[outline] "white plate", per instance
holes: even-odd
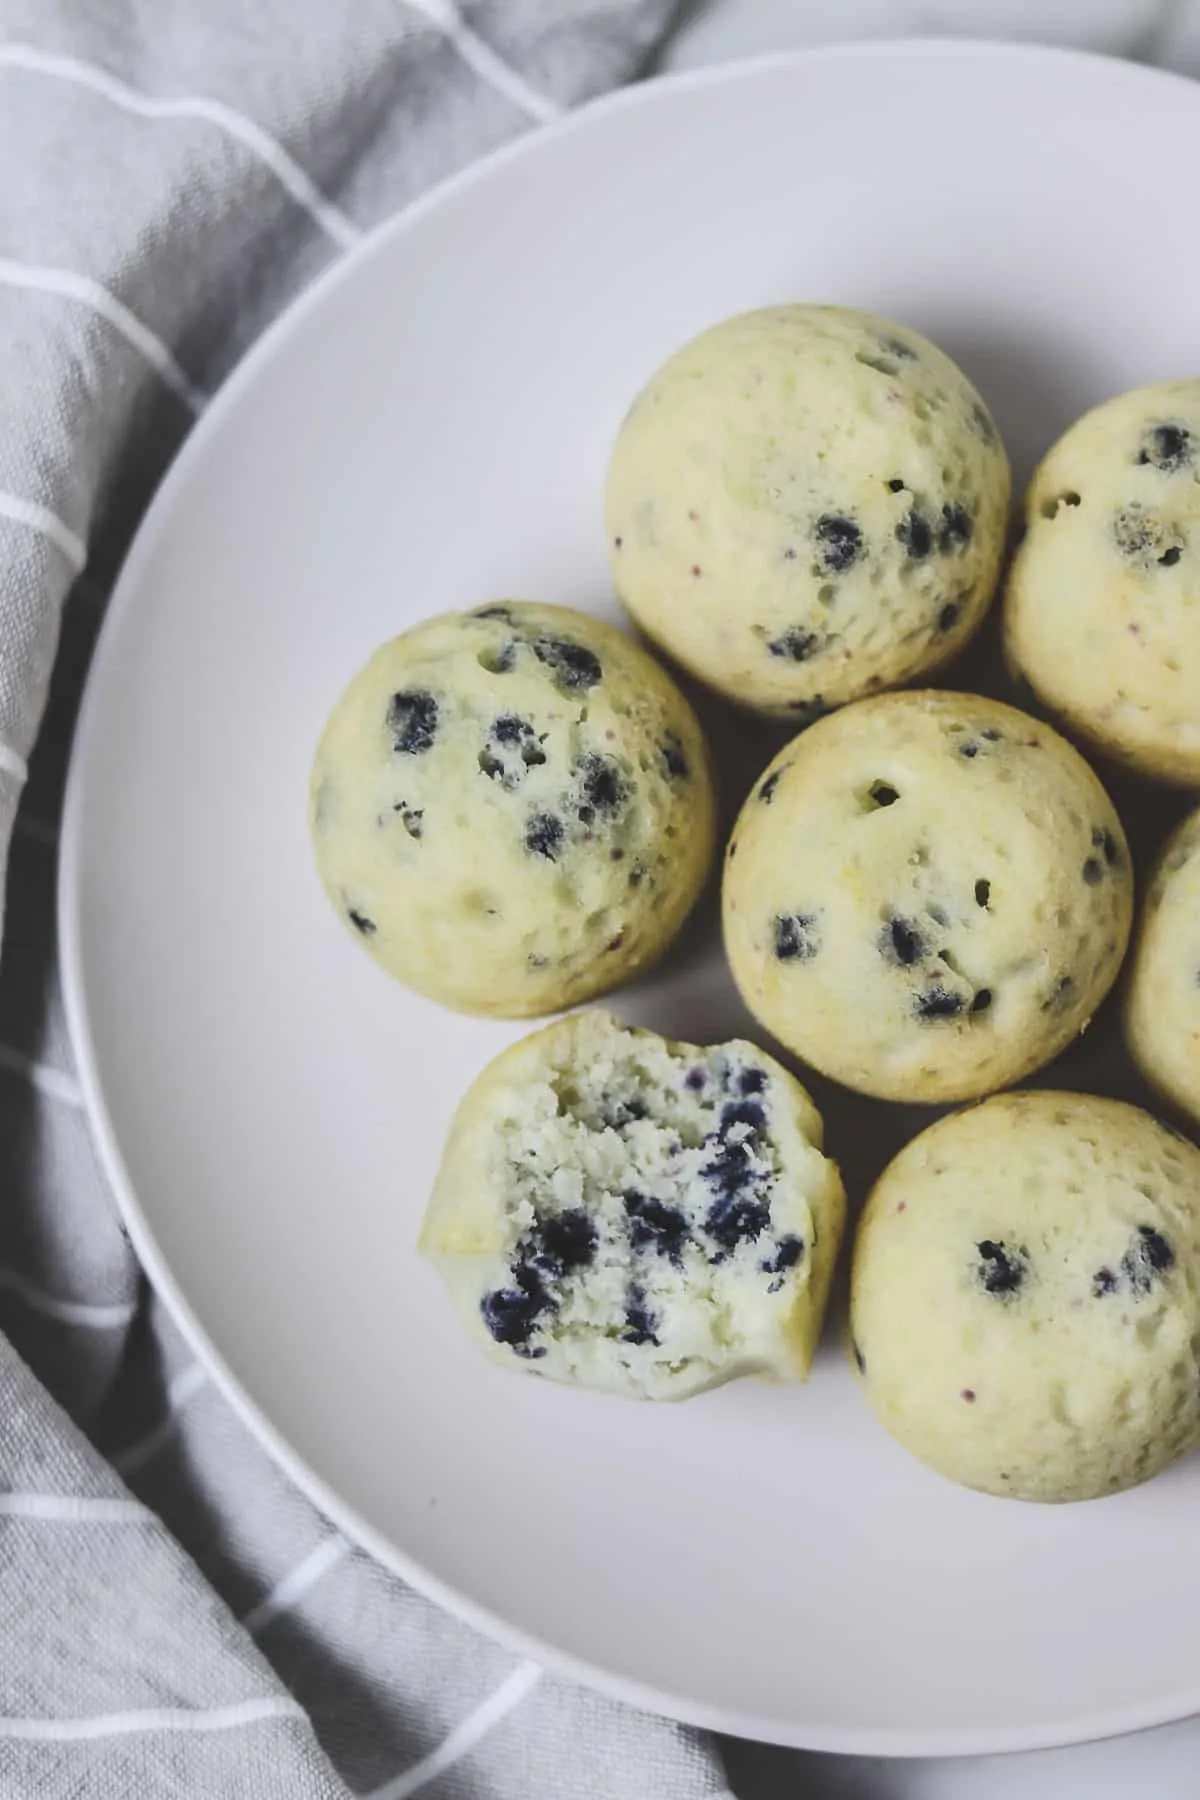
[[[961,359],[991,402],[1020,464],[1092,401],[1132,383],[1195,371],[1199,357],[1200,238],[1194,225],[1200,98],[1186,82],[1116,63],[1043,52],[924,43],[805,54],[632,91],[519,145],[420,204],[317,286],[247,361],[197,430],[154,504],[119,585],[92,679],[70,787],[61,901],[75,1045],[108,1170],[148,1270],[244,1416],[337,1521],[405,1575],[485,1628],[634,1702],[745,1735],[858,1752],[954,1752],[1050,1744],[1138,1726],[1200,1710],[1200,1467],[1184,1468],[1137,1493],[1080,1508],[1038,1509],[971,1496],[925,1473],[872,1425],[832,1345],[805,1390],[740,1384],[678,1408],[639,1407],[492,1370],[466,1342],[412,1244],[448,1117],[467,1080],[516,1030],[458,1019],[390,984],[334,920],[310,867],[304,800],[310,753],[330,701],[374,645],[422,614],[513,593],[609,609],[598,495],[606,454],[626,402],[658,360],[695,330],[739,308],[801,296],[873,306],[927,331]],[[690,1035],[722,1035],[741,1019],[711,937],[695,939],[669,973],[623,1003],[631,1014]],[[881,1109],[849,1132],[839,1111],[830,1135],[854,1174],[897,1140],[896,1114]]]

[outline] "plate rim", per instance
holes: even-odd
[[[81,929],[83,893],[82,852],[92,740],[98,732],[106,670],[147,562],[212,435],[302,323],[344,281],[354,280],[383,244],[415,228],[425,216],[526,157],[552,154],[559,139],[588,132],[628,109],[653,109],[676,93],[754,83],[779,71],[802,71],[826,61],[950,58],[981,63],[1050,64],[1127,84],[1190,89],[1200,117],[1200,83],[1184,74],[1097,51],[1017,40],[932,35],[821,44],[725,61],[628,83],[580,105],[549,123],[531,128],[440,181],[340,253],[291,299],[235,362],[163,474],[120,562],[85,680],[64,787],[56,895],[57,932],[64,1012],[91,1139],[120,1216],[145,1274],[196,1358],[236,1415],[299,1490],[347,1537],[420,1593],[506,1650],[627,1705],[708,1731],[800,1750],[882,1758],[964,1757],[1059,1748],[1138,1732],[1200,1715],[1200,1683],[1171,1695],[1028,1727],[909,1729],[840,1726],[782,1719],[701,1702],[622,1674],[526,1632],[430,1572],[359,1514],[300,1455],[238,1380],[198,1318],[158,1244],[126,1168],[109,1109],[92,1031]]]

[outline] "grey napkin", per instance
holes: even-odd
[[[0,1018],[0,1796],[100,1800],[429,1794],[432,1800],[684,1800],[727,1791],[714,1751],[698,1736],[574,1688],[480,1639],[351,1547],[289,1483],[232,1414],[143,1284],[90,1145],[63,1025],[52,922],[57,819],[73,713],[114,570],[157,478],[231,365],[294,292],[422,189],[486,150],[639,71],[664,31],[673,0],[219,0],[0,0],[0,856],[9,859]]]

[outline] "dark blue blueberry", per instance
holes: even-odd
[[[843,515],[832,514],[819,517],[813,528],[813,538],[817,546],[820,561],[826,572],[841,573],[849,569],[863,553],[863,533],[855,521]]]
[[[519,758],[515,759],[510,754],[507,759],[485,747],[478,755],[479,768],[492,779],[498,779],[505,790],[512,791],[519,787],[528,768],[544,764],[547,759],[536,737],[532,736],[521,744]]]
[[[723,1106],[720,1117],[720,1129],[723,1133],[738,1125],[749,1127],[751,1132],[757,1132],[766,1127],[766,1111],[761,1102],[752,1098],[744,1098],[728,1102]]]
[[[1171,545],[1157,559],[1160,566],[1173,567],[1180,561],[1183,553],[1181,545]]]
[[[488,1291],[481,1300],[481,1311],[487,1329],[497,1342],[513,1348],[519,1354],[530,1356],[529,1341],[544,1313],[554,1307],[551,1298],[534,1270],[522,1267],[514,1271],[515,1286]]]
[[[349,921],[359,933],[365,936],[375,935],[377,928],[375,922],[362,912],[353,908],[348,908],[348,915]]]
[[[768,643],[767,647],[770,654],[775,657],[800,662],[808,660],[823,647],[823,641],[819,635],[797,627],[789,629]]]
[[[993,994],[991,989],[985,987],[977,990],[972,998],[970,1009],[972,1014],[978,1014],[988,1010],[992,1006]]]
[[[973,532],[973,519],[967,508],[959,502],[943,504],[938,531],[938,548],[944,555],[963,548],[970,542]]]
[[[784,769],[777,769],[767,776],[760,785],[757,794],[758,800],[763,803],[770,804],[783,773]]]
[[[634,1345],[650,1344],[659,1347],[659,1338],[655,1335],[658,1320],[648,1307],[644,1288],[636,1282],[630,1284],[627,1290],[625,1308],[625,1327],[621,1334],[621,1341]]]
[[[906,484],[901,478],[894,478],[889,480],[886,484],[889,490],[893,493],[898,493],[904,491]]]
[[[389,702],[386,723],[392,735],[394,752],[408,754],[422,754],[433,746],[438,720],[438,703],[433,694],[419,689],[394,693]]]
[[[1117,1276],[1112,1269],[1105,1266],[1099,1269],[1093,1277],[1092,1293],[1096,1297],[1104,1297],[1115,1292],[1119,1285]]]
[[[897,526],[895,535],[912,560],[924,560],[933,550],[934,536],[932,526],[924,514],[914,508],[910,510]]]
[[[1004,1297],[1018,1293],[1029,1272],[1028,1252],[1023,1249],[1018,1250],[1010,1249],[1003,1241],[983,1240],[975,1245],[979,1259],[976,1269],[976,1279],[984,1291],[990,1295]]]
[[[706,1140],[705,1148],[712,1151],[712,1159],[702,1167],[701,1173],[723,1199],[732,1200],[745,1192],[757,1179],[747,1141],[731,1142],[726,1137],[714,1136]]]
[[[790,1269],[796,1266],[803,1258],[805,1247],[803,1239],[796,1234],[786,1234],[779,1239],[772,1254],[759,1265],[762,1272],[778,1279],[772,1281],[769,1291],[777,1291],[782,1285],[782,1277]]]
[[[519,786],[527,768],[546,764],[547,758],[532,722],[513,714],[504,714],[494,719],[490,732],[491,742],[509,755],[498,754],[487,748],[481,751],[478,758],[480,768],[493,779],[499,779],[504,787],[510,791]],[[513,750],[519,750],[519,761],[512,757]]]
[[[689,1070],[685,1078],[685,1087],[691,1091],[697,1093],[703,1090],[707,1082],[707,1072],[702,1068],[697,1066]]]
[[[818,954],[819,939],[816,929],[816,915],[811,914],[776,915],[772,923],[773,952],[777,959],[783,961],[797,960],[801,961],[810,960]]]
[[[757,1067],[749,1067],[742,1070],[739,1075],[737,1081],[738,1092],[744,1096],[759,1093],[765,1089],[767,1082],[767,1075],[765,1070]]]
[[[595,1221],[581,1207],[543,1216],[518,1251],[541,1276],[557,1280],[575,1269],[585,1267],[594,1259],[598,1238]]]
[[[623,1196],[623,1204],[629,1224],[629,1240],[633,1250],[652,1249],[660,1256],[665,1256],[676,1268],[681,1265],[683,1249],[690,1237],[689,1221],[682,1210],[656,1197],[628,1189]]]
[[[898,790],[890,784],[880,780],[873,782],[869,790],[869,797],[876,806],[882,808],[888,807],[897,802],[900,797]]]
[[[575,1269],[586,1267],[594,1258],[598,1237],[594,1221],[581,1209],[571,1209],[542,1217],[517,1245],[511,1266],[512,1286],[487,1292],[481,1302],[481,1311],[488,1330],[497,1341],[511,1346],[519,1355],[535,1358],[545,1351],[530,1348],[529,1341],[544,1313],[557,1311],[558,1303],[547,1284],[559,1281]]]
[[[491,735],[496,743],[507,746],[520,744],[523,738],[533,735],[532,723],[513,714],[505,714],[495,718],[491,728]]]
[[[1175,1261],[1174,1251],[1168,1241],[1154,1228],[1141,1224],[1121,1261],[1121,1270],[1134,1294],[1143,1295],[1149,1292],[1157,1277],[1172,1267]]]
[[[667,776],[672,779],[686,779],[690,773],[689,765],[681,741],[676,734],[668,734],[660,744],[659,753],[663,768]]]
[[[524,843],[528,851],[552,861],[556,861],[564,839],[564,829],[561,820],[555,815],[548,813],[534,813],[526,824]]]
[[[1087,857],[1082,866],[1082,877],[1085,883],[1090,886],[1097,886],[1104,878],[1104,864],[1098,857]]]
[[[1174,473],[1190,465],[1194,458],[1194,444],[1190,432],[1183,426],[1168,423],[1153,426],[1144,438],[1136,460],[1140,465],[1150,465],[1164,472]]]
[[[916,923],[896,915],[884,926],[879,939],[879,949],[885,960],[898,966],[909,967],[916,963],[926,954],[927,944]]]
[[[940,985],[935,985],[917,995],[914,1001],[914,1014],[922,1021],[952,1018],[962,1012],[965,1003],[963,996]]]
[[[937,625],[939,631],[945,633],[952,629],[959,619],[961,612],[961,604],[957,602],[948,602],[939,610]]]
[[[585,691],[598,683],[602,678],[603,670],[599,658],[587,648],[569,640],[549,637],[541,637],[534,639],[532,647],[538,659],[553,672],[557,685],[565,692]]]
[[[627,797],[628,787],[614,758],[590,751],[584,755],[575,766],[574,772],[578,778],[581,802],[577,809],[578,816],[584,824],[591,824],[597,814],[613,814],[620,810]]]
[[[771,1219],[769,1206],[757,1197],[746,1195],[738,1196],[723,1194],[710,1207],[705,1220],[705,1230],[725,1255],[731,1254],[741,1243],[755,1241],[770,1228]]]

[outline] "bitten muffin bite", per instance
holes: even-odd
[[[1025,501],[1027,532],[1008,581],[1004,608],[1008,658],[1051,712],[1106,753],[1149,775],[1185,785],[1200,784],[1200,379],[1137,389],[1099,406],[1068,430],[1036,470]]]
[[[758,1021],[815,1068],[856,1090],[886,1099],[931,1102],[975,1097],[1016,1081],[1053,1058],[1084,1027],[1116,976],[1127,943],[1132,907],[1130,860],[1120,821],[1102,786],[1081,757],[1054,731],[1013,708],[974,695],[926,691],[878,696],[821,721],[782,750],[747,799],[727,850],[723,895],[725,942],[736,984]]]
[[[940,1121],[908,1144],[883,1173],[861,1221],[854,1253],[851,1314],[852,1350],[868,1399],[879,1421],[911,1452],[952,1479],[993,1494],[1045,1501],[1083,1500],[1130,1487],[1157,1473],[1195,1443],[1200,1426],[1200,1151],[1144,1112],[1123,1103],[1075,1094],[1033,1092],[1004,1095]]]
[[[320,876],[339,914],[381,966],[419,992],[464,1011],[516,1017],[552,1011],[614,987],[656,959],[672,941],[703,885],[714,847],[714,800],[707,751],[694,713],[673,683],[640,647],[599,619],[559,607],[507,602],[427,620],[381,648],[341,696],[322,737],[311,781],[311,827]]]
[[[821,1154],[822,1122],[805,1090],[776,1062],[745,1041],[703,1048],[624,1028],[602,1011],[558,1021],[514,1045],[483,1070],[458,1108],[422,1231],[421,1250],[439,1270],[472,1336],[506,1366],[632,1397],[677,1400],[742,1374],[802,1380],[812,1361],[843,1229],[844,1194],[836,1166]]]
[[[613,578],[622,601],[646,633],[695,676],[740,704],[800,722],[864,694],[926,675],[960,650],[982,620],[998,576],[1010,491],[1009,463],[989,413],[975,389],[949,357],[917,333],[867,313],[832,306],[789,305],[739,315],[693,339],[650,379],[622,424],[607,477],[606,516]]]
[[[1188,817],[1169,840],[1150,883],[1133,959],[1125,1012],[1126,1037],[1132,1055],[1146,1077],[1173,1102],[1200,1122],[1200,814],[1199,810]]]

